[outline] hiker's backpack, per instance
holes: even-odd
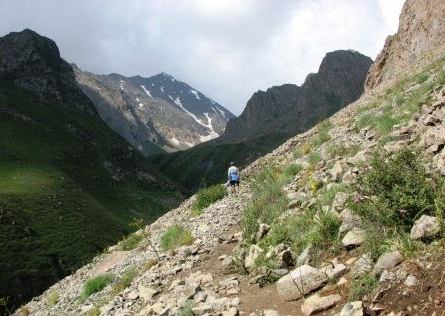
[[[239,174],[236,172],[231,172],[230,175],[230,180],[233,181],[239,181]]]

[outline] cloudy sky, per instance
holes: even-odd
[[[181,80],[186,82],[231,110],[236,114],[240,113],[253,92],[284,83],[301,84],[308,73],[317,71],[321,60],[326,52],[338,49],[354,49],[374,58],[383,46],[386,36],[396,32],[399,14],[404,0],[83,0],[70,1],[49,0],[1,0],[0,35],[26,28],[30,28],[55,40],[64,58],[91,72],[149,76],[161,72],[166,72]]]

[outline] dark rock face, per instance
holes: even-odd
[[[369,68],[372,63],[371,59],[357,52],[341,50],[329,53],[324,58],[317,73],[308,75],[304,83],[301,87],[291,84],[273,87],[265,91],[257,91],[248,102],[244,111],[239,117],[228,122],[225,133],[221,138],[223,141],[236,142],[250,139],[272,133],[283,133],[291,136],[306,130],[319,121],[331,115],[347,104],[357,99],[363,91],[364,82]]]
[[[31,30],[27,29],[21,32],[12,32],[0,39],[0,81],[13,81],[16,85],[32,92],[42,98],[54,98],[66,105],[71,105],[76,107],[93,115],[97,114],[92,104],[77,86],[71,66],[61,58],[58,48],[54,41],[42,36]]]
[[[109,126],[146,155],[154,154],[160,150],[173,151],[188,149],[196,145],[215,138],[222,134],[228,120],[235,116],[219,104],[187,84],[165,73],[146,78],[138,76],[128,77],[119,74],[99,75],[80,70],[77,66],[73,65],[77,81],[84,92],[93,102],[100,116]],[[154,148],[152,144],[156,144],[159,148]],[[148,140],[151,145],[147,147]]]

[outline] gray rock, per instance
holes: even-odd
[[[222,312],[222,316],[239,316],[239,312],[238,308],[234,307],[232,307],[227,310]]]
[[[364,254],[356,261],[354,263],[351,269],[351,275],[353,278],[357,278],[371,271],[372,269],[372,264],[373,264],[371,256],[368,254]]]
[[[330,172],[331,174],[331,180],[336,182],[341,180],[343,176],[344,172],[342,165],[340,162],[341,161],[337,161],[332,168]]]
[[[338,264],[338,263],[333,265],[331,264],[329,265],[320,269],[321,272],[323,273],[330,279],[336,278],[341,276],[345,273],[347,269],[345,265],[343,264]]]
[[[297,267],[301,266],[306,264],[307,266],[310,262],[311,258],[311,246],[307,246],[299,256],[297,259],[296,264]]]
[[[249,252],[245,260],[245,267],[247,268],[251,268],[254,266],[255,262],[255,260],[259,257],[262,252],[263,254],[263,249],[256,245],[251,245],[250,249],[249,247]]]
[[[348,196],[346,193],[342,192],[337,192],[339,193],[336,193],[335,197],[332,203],[332,208],[337,211],[341,211],[344,207],[348,198]]]
[[[365,234],[364,230],[358,229],[354,229],[350,231],[343,237],[342,242],[343,246],[348,248],[358,246],[362,244],[364,242]]]
[[[332,307],[341,300],[341,296],[336,294],[323,297],[321,297],[317,294],[316,294],[306,299],[301,307],[301,309],[304,315],[311,315],[321,311],[323,311]]]
[[[139,295],[142,298],[146,300],[148,300],[152,298],[157,294],[159,293],[159,291],[150,287],[142,285],[139,285],[138,289]]]
[[[398,251],[394,251],[390,252],[387,252],[382,254],[378,259],[374,267],[373,271],[375,275],[380,275],[384,270],[393,268],[402,262],[403,258],[402,254]]]
[[[322,286],[328,279],[326,275],[318,269],[308,265],[302,265],[280,279],[278,281],[276,285],[279,296],[285,300],[289,301],[299,299],[304,295]]]
[[[339,234],[342,234],[350,231],[357,228],[360,228],[362,224],[362,221],[360,217],[352,212],[352,211],[348,209],[344,209],[339,215],[341,220],[342,220],[342,223],[339,229]]]
[[[411,229],[410,238],[414,240],[418,240],[421,239],[434,237],[436,235],[440,232],[440,224],[436,217],[426,215],[422,215],[415,223]]]
[[[409,287],[413,287],[417,285],[417,279],[414,275],[410,275],[405,279],[404,284],[405,286]]]
[[[270,226],[266,224],[262,223],[260,225],[259,223],[259,228],[257,233],[256,235],[256,239],[257,241],[266,236],[270,229]]]
[[[379,281],[380,283],[384,282],[391,281],[395,280],[397,277],[395,273],[387,270],[383,270],[383,271],[380,276]]]
[[[269,309],[267,309],[263,311],[263,316],[279,316],[279,313],[275,310]]]
[[[349,302],[343,306],[342,310],[340,312],[339,316],[363,316],[364,312],[363,308],[363,304],[362,301],[355,301],[353,302]]]

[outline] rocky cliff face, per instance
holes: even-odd
[[[94,103],[100,116],[109,126],[146,155],[152,154],[157,151],[150,143],[154,143],[168,151],[183,150],[217,137],[223,133],[228,120],[234,117],[232,113],[187,84],[178,80],[167,74],[163,73],[147,78],[138,76],[132,77],[126,77],[118,74],[104,75],[97,75],[83,71],[74,65],[77,81],[82,89]]]
[[[388,37],[383,48],[369,72],[366,82],[366,89],[370,90],[381,86],[383,88],[400,79],[419,70],[433,60],[442,57],[445,53],[445,23],[444,19],[445,3],[443,0],[407,0],[403,7],[400,17],[398,32],[394,35]]]
[[[42,36],[31,30],[27,29],[21,32],[12,32],[0,39],[0,81],[13,81],[18,86],[33,92],[41,98],[53,98],[61,102],[65,105],[72,105],[95,116],[97,113],[92,104],[78,87],[75,80],[73,71],[69,64],[61,58],[58,48],[54,41]]]
[[[327,53],[321,64],[318,73],[308,75],[304,83],[301,87],[291,84],[273,87],[265,91],[257,91],[248,102],[244,111],[238,118],[230,121],[222,138],[229,141],[239,141],[257,137],[261,135],[273,133],[283,133],[290,136],[306,130],[315,123],[331,115],[347,104],[358,98],[363,91],[363,86],[367,72],[372,62],[370,58],[354,51],[340,51]]]

